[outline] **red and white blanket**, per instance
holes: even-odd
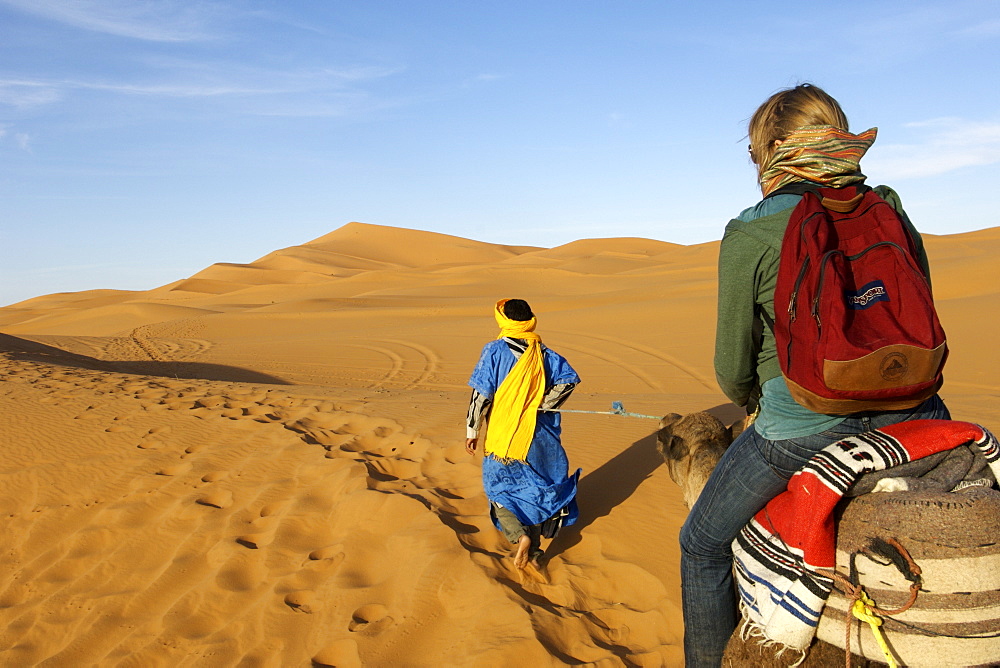
[[[987,430],[977,424],[946,420],[918,420],[900,423],[844,439],[823,449],[790,479],[787,490],[772,500],[748,524],[733,543],[736,573],[743,611],[750,621],[767,639],[795,649],[806,649],[815,635],[820,616],[833,583],[818,571],[833,569],[835,564],[835,539],[834,508],[852,483],[863,473],[880,470],[965,444],[974,444],[981,449],[996,478],[1000,481],[1000,447],[996,438]]]

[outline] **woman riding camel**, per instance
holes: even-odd
[[[728,223],[720,246],[717,332],[714,363],[719,386],[734,403],[757,415],[753,423],[732,443],[710,477],[680,532],[682,591],[685,633],[684,644],[686,665],[718,668],[727,642],[739,619],[733,581],[731,544],[744,525],[774,497],[785,489],[789,479],[819,450],[848,436],[907,420],[950,418],[947,408],[936,394],[912,409],[835,415],[815,413],[793,400],[779,367],[773,332],[760,325],[760,311],[774,321],[773,299],[782,240],[791,213],[802,197],[803,186],[840,188],[865,182],[858,161],[875,140],[875,128],[857,135],[849,132],[847,119],[837,101],[818,87],[806,83],[774,94],[757,109],[749,123],[750,154],[764,198]],[[895,208],[912,234],[922,268],[927,272],[927,261],[919,234],[911,226],[894,191],[879,185],[874,190]]]

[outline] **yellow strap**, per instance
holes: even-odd
[[[527,321],[515,321],[507,318],[503,311],[503,305],[509,300],[503,299],[496,303],[494,313],[500,332],[498,338],[509,337],[525,340],[528,346],[495,392],[489,426],[484,447],[484,452],[505,461],[509,460],[526,461],[536,428],[537,411],[544,397],[545,383],[543,356],[540,336],[534,332],[537,320],[533,317]]]
[[[873,600],[868,597],[866,593],[862,591],[859,599],[855,600],[852,607],[853,614],[856,618],[869,624],[876,639],[885,656],[887,664],[891,668],[899,668],[890,651],[885,639],[880,628],[882,623],[882,619],[875,615],[872,610],[875,604]]]
[[[485,446],[485,452],[502,460],[526,461],[533,438],[536,425],[537,411],[544,396],[545,382],[541,346],[535,341],[530,341],[528,347],[496,391]]]

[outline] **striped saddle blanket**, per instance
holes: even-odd
[[[894,537],[923,570],[923,588],[915,605],[884,626],[891,649],[905,665],[919,665],[932,657],[941,666],[943,639],[962,642],[959,665],[989,664],[1000,656],[1000,492],[985,487],[961,493],[896,492],[867,494],[852,499],[838,519],[838,504],[861,474],[890,468],[963,445],[981,450],[996,480],[1000,480],[1000,446],[991,432],[973,423],[945,420],[921,420],[901,423],[838,441],[818,453],[790,480],[786,491],[772,500],[748,524],[733,543],[736,576],[744,618],[762,638],[796,650],[806,650],[815,636],[843,648],[850,615],[847,599],[834,586],[830,573],[835,569],[856,584],[861,584],[881,608],[890,609],[906,600],[910,587],[896,567],[882,556],[865,551],[871,538]],[[866,635],[854,630],[852,649],[869,658],[886,660],[869,630]],[[961,559],[971,559],[967,568],[955,568]]]

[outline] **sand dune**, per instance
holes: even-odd
[[[654,451],[655,420],[592,414],[566,414],[564,440],[573,466],[584,468],[580,489],[581,521],[552,542],[548,584],[520,577],[506,557],[509,547],[488,520],[477,461],[463,450],[468,375],[482,345],[496,335],[490,308],[498,297],[522,297],[533,303],[544,342],[568,356],[584,380],[566,408],[605,412],[618,399],[632,412],[649,415],[710,409],[729,422],[741,415],[718,391],[712,368],[717,243],[688,247],[644,239],[581,240],[555,249],[494,245],[436,234],[353,223],[305,244],[282,249],[246,265],[221,264],[147,292],[99,291],[44,296],[0,309],[0,531],[0,660],[4,665],[197,666],[337,666],[682,665],[677,533],[686,513],[680,496]],[[943,394],[955,416],[1000,432],[1000,368],[992,341],[1000,294],[994,277],[1000,252],[1000,229],[926,239],[940,308],[952,349]]]
[[[390,228],[353,222],[304,245],[308,248],[331,251],[335,253],[404,266],[421,267],[445,264],[477,264],[498,261],[538,248],[527,246],[507,246],[485,243],[442,234],[398,228]]]

